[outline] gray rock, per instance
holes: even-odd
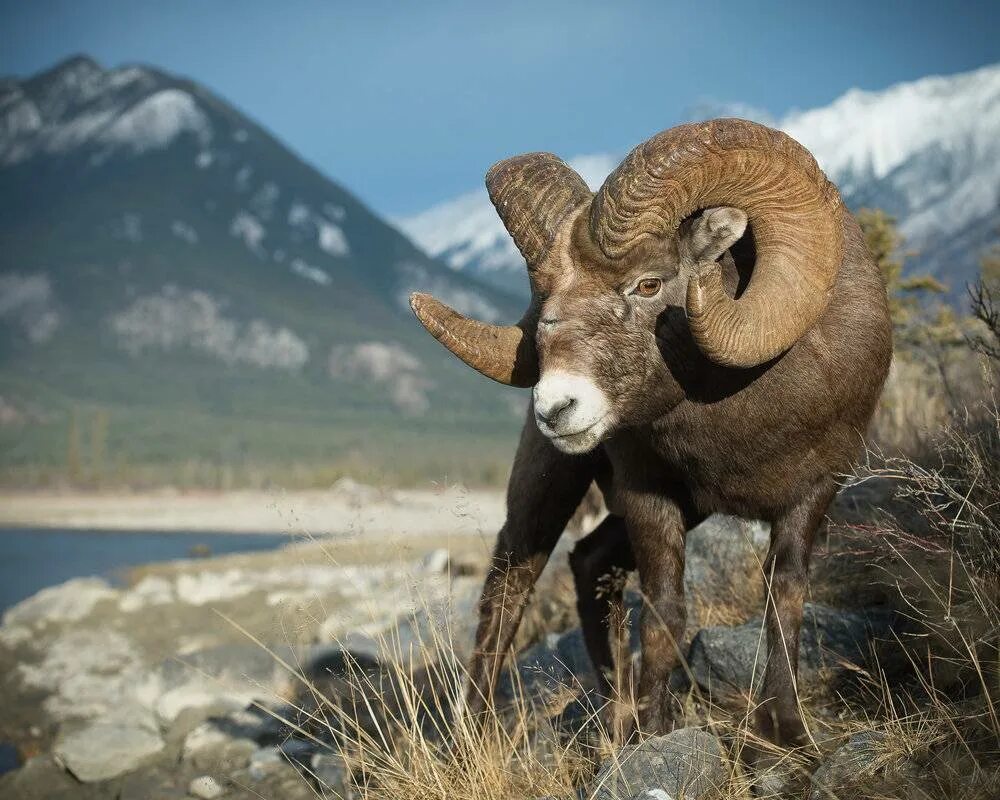
[[[521,653],[516,660],[516,677],[526,696],[532,697],[559,692],[567,688],[579,690],[585,695],[596,688],[596,672],[587,652],[581,628],[576,627],[559,634],[551,634],[542,641]],[[630,591],[625,593],[625,604],[630,616],[630,647],[634,657],[640,650],[640,616],[642,600],[639,594]],[[497,689],[497,699],[510,701],[515,695],[515,676],[508,668],[501,676]],[[688,682],[685,671],[679,667],[672,671],[669,684],[672,691],[681,691],[687,687]]]
[[[25,687],[42,691],[48,695],[42,703],[43,709],[51,718],[59,720],[106,716],[111,713],[121,715],[126,705],[133,714],[132,706],[144,704],[140,695],[145,694],[149,675],[142,662],[141,652],[130,638],[118,631],[107,628],[91,628],[68,626],[53,637],[46,637],[46,645],[40,661],[19,664],[18,676]]]
[[[202,723],[188,733],[183,742],[181,753],[183,761],[188,762],[198,769],[224,769],[245,766],[249,761],[250,756],[257,748],[257,743],[249,738],[234,738],[213,719]]]
[[[432,551],[425,556],[422,563],[423,569],[431,574],[447,574],[450,564],[450,552],[445,548],[439,548]]]
[[[164,742],[157,730],[142,721],[102,719],[91,723],[71,733],[60,735],[53,750],[55,758],[79,780],[85,783],[105,780],[130,772],[164,748]]]
[[[44,589],[10,608],[3,615],[3,626],[26,626],[31,627],[53,622],[76,622],[88,616],[97,604],[104,600],[117,599],[119,592],[111,588],[107,581],[94,577],[72,579],[58,585]]]
[[[161,767],[157,769],[148,769],[144,768],[129,774],[119,779],[121,787],[115,800],[178,800],[187,800],[190,796],[184,785],[178,785],[178,775]],[[99,797],[103,800],[108,797],[106,787],[110,784],[98,784],[94,787],[104,789]]]
[[[864,731],[853,736],[832,754],[815,770],[810,782],[809,800],[847,800],[864,796],[861,790],[873,788],[878,776],[888,772],[902,773],[912,769],[912,765],[901,761],[896,756],[887,756],[885,746],[886,736],[878,731]]]
[[[259,781],[286,768],[288,763],[276,746],[261,747],[251,755],[248,766],[248,773],[253,780]]]
[[[209,647],[165,660],[159,667],[159,675],[166,689],[187,684],[195,674],[219,682],[231,682],[241,689],[249,686],[266,688],[276,686],[288,673],[278,660],[294,663],[296,652],[288,645],[269,645],[267,649],[253,642],[247,642]]]
[[[203,775],[193,779],[190,783],[188,788],[188,792],[191,796],[205,800],[213,800],[220,797],[225,793],[225,789],[214,777],[207,775]]]
[[[808,680],[822,667],[837,667],[839,659],[861,666],[868,661],[870,644],[873,639],[885,637],[902,628],[902,621],[896,613],[884,609],[842,610],[806,602],[800,639],[800,676]],[[739,626],[718,626],[701,629],[696,635],[689,650],[688,661],[693,678],[703,689],[727,692],[746,692],[760,683],[766,657],[766,640],[762,619],[758,618]]]
[[[409,666],[438,662],[445,658],[455,658],[464,663],[471,655],[475,630],[478,623],[477,605],[480,588],[479,580],[466,577],[456,577],[454,562],[444,570],[452,569],[451,594],[443,598],[425,598],[418,609],[389,621],[379,630],[367,629],[347,632],[334,637],[335,643],[318,645],[305,656],[304,663],[321,665],[339,659],[338,653],[349,655],[363,664],[401,664]],[[344,671],[334,663],[333,671]],[[305,673],[311,674],[308,665]]]
[[[661,789],[647,789],[633,796],[630,800],[674,800],[674,798],[665,791]]]
[[[687,592],[705,593],[707,587],[718,585],[723,588],[735,577],[744,577],[748,567],[752,568],[763,561],[769,544],[769,527],[765,522],[747,521],[727,515],[713,515],[688,532],[685,543],[685,588]]]
[[[294,664],[295,655],[289,646],[273,646],[272,652],[254,643],[240,643],[215,646],[164,661],[155,672],[159,693],[155,709],[164,722],[172,722],[186,709],[198,708],[236,711],[245,707],[254,699],[268,699],[276,694],[288,680],[288,672],[278,663],[277,658]]]
[[[313,754],[310,765],[310,771],[313,778],[321,792],[334,792],[336,797],[349,797],[351,793],[351,773],[341,756],[333,753],[320,752]]]
[[[754,797],[767,798],[780,798],[792,796],[794,776],[792,770],[781,765],[775,765],[756,772],[753,777],[752,792]]]
[[[603,764],[592,786],[592,800],[629,800],[644,791],[658,790],[672,797],[683,797],[688,800],[706,797],[723,785],[729,776],[724,751],[715,736],[695,728],[682,728],[665,736],[650,738],[637,745],[625,748]]]
[[[299,738],[289,738],[278,746],[279,753],[290,763],[297,766],[306,766],[310,764],[313,757],[317,752],[319,744],[313,741]]]
[[[95,797],[98,790],[91,786],[83,786],[63,769],[49,754],[32,757],[21,767],[0,776],[0,796],[6,800],[78,800]]]
[[[560,634],[552,634],[519,655],[516,662],[516,674],[508,669],[502,674],[497,690],[498,699],[510,701],[515,695],[516,684],[519,684],[524,694],[529,697],[556,693],[568,687],[590,689],[596,685],[596,674],[588,655],[580,628],[575,628]]]

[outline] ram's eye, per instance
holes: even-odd
[[[662,283],[660,279],[652,278],[647,278],[640,281],[636,286],[634,293],[647,298],[655,296],[660,290]]]

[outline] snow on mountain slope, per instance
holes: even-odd
[[[147,94],[159,81],[153,71],[136,66],[108,72],[90,59],[77,57],[48,72],[24,82],[13,80],[0,81],[0,166],[18,164],[40,155],[65,155],[83,146],[102,149],[104,158],[115,148],[126,148],[136,154],[167,147],[180,133],[191,132],[205,145],[211,138],[211,125],[190,94],[177,88],[168,88]]]
[[[337,186],[307,202],[302,180],[321,188],[325,182],[302,165],[253,123],[194,83],[149,67],[131,66],[107,70],[88,57],[78,55],[29,79],[0,78],[0,180],[27,175],[37,170],[96,179],[108,167],[113,172],[134,170],[155,156],[165,173],[152,181],[161,188],[176,182],[177,197],[194,183],[205,184],[212,198],[204,198],[200,215],[219,216],[224,230],[254,257],[335,293],[333,274],[349,275],[357,255],[352,237],[368,236],[369,212],[347,214]],[[492,319],[503,315],[492,292],[447,269],[423,264],[424,255],[413,249],[414,259],[404,249],[391,261],[378,267],[394,285],[395,310],[409,322],[411,315],[404,291],[422,276],[470,312],[474,308]],[[124,238],[141,239],[142,209],[124,209],[121,218],[129,224],[120,233]],[[170,232],[196,249],[203,243],[197,230],[184,220]],[[236,204],[223,215],[220,207]],[[146,227],[158,224],[146,219]]]
[[[523,274],[521,257],[494,210],[485,188],[459,196],[407,219],[397,220],[397,225],[425,252],[443,259],[455,270],[467,270],[490,284],[509,291],[526,292],[527,284]],[[571,159],[569,163],[584,179],[595,190],[617,163],[618,157],[606,154],[594,154]]]
[[[1000,64],[951,77],[931,77],[894,86],[880,93],[851,90],[828,107],[787,115],[780,127],[811,149],[828,174],[837,182],[850,205],[881,206],[897,216],[908,244],[923,251],[938,238],[959,230],[987,215],[997,216],[1000,199]]]
[[[934,272],[960,293],[964,282],[972,278],[983,250],[1000,236],[1000,63],[964,74],[944,77],[932,76],[874,92],[852,89],[826,107],[790,113],[776,124],[809,148],[841,190],[849,207],[879,206],[897,217],[908,248],[918,251],[912,267]],[[523,263],[492,208],[483,189],[446,202],[396,223],[427,253],[444,258],[453,269],[469,271],[494,284],[526,291]],[[594,189],[620,160],[621,154],[584,156],[569,161]]]
[[[141,376],[140,366],[154,366],[178,386],[193,385],[192,375],[219,366],[210,391],[234,392],[265,409],[293,407],[274,398],[298,380],[322,391],[302,401],[328,419],[361,408],[432,416],[449,404],[429,402],[437,394],[487,415],[489,406],[506,416],[508,405],[419,331],[408,302],[410,291],[431,291],[460,310],[486,320],[505,320],[517,313],[520,302],[430,258],[346,190],[308,165],[251,119],[193,81],[150,67],[104,68],[87,57],[74,57],[32,77],[0,79],[0,341],[0,394],[22,375],[51,377],[70,398],[84,386],[108,386],[99,402],[127,402],[110,393],[124,391],[131,402],[166,408],[172,401]],[[329,353],[356,347],[362,341],[405,352],[410,373],[401,389],[382,377],[329,368]],[[65,362],[111,377],[72,381]],[[234,387],[245,379],[255,387],[245,396]]]

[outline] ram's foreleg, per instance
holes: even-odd
[[[523,429],[507,492],[507,518],[499,533],[492,562],[484,586],[479,606],[480,617],[470,667],[466,705],[470,714],[478,714],[491,702],[504,659],[512,642],[531,592],[555,545],[594,477],[595,457],[591,455],[573,456],[561,453],[539,432],[530,415]]]
[[[586,647],[596,672],[600,696],[607,702],[605,719],[616,740],[622,737],[633,700],[631,655],[629,629],[623,602],[624,579],[635,567],[623,517],[609,514],[591,533],[577,544],[570,557],[577,598],[577,606]]]

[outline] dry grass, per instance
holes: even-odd
[[[839,606],[889,604],[909,617],[911,629],[874,648],[868,667],[835,670],[800,686],[801,709],[812,741],[796,751],[780,750],[758,740],[749,726],[755,702],[749,697],[709,697],[694,688],[677,698],[681,725],[699,726],[717,735],[727,751],[726,780],[716,793],[719,799],[806,797],[817,766],[856,733],[873,732],[871,757],[852,774],[854,785],[818,795],[828,799],[994,800],[1000,796],[1000,415],[989,388],[996,368],[970,359],[941,371],[914,360],[897,362],[875,429],[879,443],[838,503],[829,536],[818,546],[810,599]],[[511,702],[473,722],[461,713],[465,674],[450,632],[468,627],[443,621],[414,664],[390,637],[382,644],[388,657],[381,669],[352,661],[339,676],[299,674],[298,715],[290,722],[300,736],[313,737],[346,761],[354,778],[345,785],[318,787],[316,796],[387,800],[521,800],[549,796],[571,798],[583,786],[594,796],[594,778],[601,763],[622,757],[595,711],[578,714],[570,726],[558,712],[581,693],[575,684],[541,698],[516,687]],[[574,592],[568,570],[554,569],[541,582],[516,643],[519,650],[551,632],[576,625]],[[764,609],[759,565],[749,565],[746,575],[723,591],[691,598],[695,625],[740,624]],[[771,751],[773,782],[740,766],[747,747]],[[953,387],[961,374],[969,377],[958,394]]]
[[[546,796],[573,798],[576,788],[590,785],[602,760],[616,758],[610,735],[595,713],[583,713],[569,730],[560,726],[558,710],[579,693],[573,684],[543,698],[515,689],[511,702],[474,723],[460,713],[466,672],[453,655],[452,627],[446,623],[421,648],[415,662],[390,633],[383,641],[383,668],[351,660],[339,675],[310,675],[290,664],[299,680],[296,718],[288,721],[300,737],[314,738],[347,762],[354,777],[349,785],[318,786],[316,796],[370,800],[421,798],[432,800],[521,800]],[[988,689],[992,666],[984,662],[983,637],[951,619],[982,622],[984,607],[948,604],[941,577],[888,535],[881,555],[894,557],[899,592],[925,627],[919,646],[905,647],[906,665],[881,665],[857,675],[850,689],[818,683],[801,687],[803,711],[814,743],[798,751],[772,750],[782,784],[773,790],[753,788],[757,778],[739,766],[746,747],[767,748],[750,730],[753,702],[748,698],[712,699],[693,689],[679,698],[683,725],[697,725],[717,734],[729,753],[726,784],[718,789],[718,798],[795,797],[808,790],[810,775],[820,761],[857,731],[878,731],[877,753],[863,776],[865,793],[845,797],[987,800],[999,796],[1000,731]],[[555,596],[541,597],[535,607],[558,606],[567,609],[565,584],[556,579],[541,588]],[[735,601],[723,611],[707,608],[707,622],[730,615],[740,623],[752,609]],[[928,582],[922,594],[913,590]],[[901,580],[907,570],[913,580]]]

